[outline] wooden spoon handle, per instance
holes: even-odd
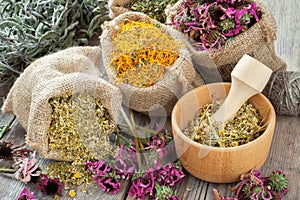
[[[245,54],[240,60],[235,67],[231,74],[232,80],[231,88],[227,97],[222,105],[218,111],[213,115],[213,119],[217,121],[224,122],[232,119],[237,112],[244,103],[252,96],[262,91],[267,83],[273,71],[267,67],[263,64],[255,59]]]

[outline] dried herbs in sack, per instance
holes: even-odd
[[[40,84],[34,89],[29,120],[28,133],[25,141],[32,147],[39,151],[45,158],[68,161],[74,161],[77,163],[83,163],[88,160],[95,159],[103,159],[112,155],[117,148],[110,143],[109,136],[115,129],[118,116],[118,109],[121,105],[122,100],[120,91],[115,87],[100,78],[82,73],[73,73]]]
[[[84,72],[82,73],[98,76],[100,76],[100,73],[98,69],[98,65],[100,64],[101,54],[101,49],[98,47],[73,47],[65,50],[42,57],[32,63],[27,67],[30,69],[25,69],[12,87],[3,105],[2,110],[5,113],[14,113],[20,122],[23,127],[27,130],[28,124],[28,120],[30,111],[30,107],[32,100],[32,94],[33,90],[39,83],[43,82],[72,73],[79,72]]]
[[[212,59],[216,65],[224,81],[230,81],[230,73],[240,58],[245,54],[250,55],[270,68],[274,71],[281,70],[285,70],[286,65],[276,54],[274,48],[274,42],[276,38],[276,33],[277,29],[275,19],[270,10],[259,0],[217,0],[213,1],[205,0],[198,1],[192,0],[180,0],[174,6],[167,9],[167,23],[173,27],[184,33],[189,40],[188,46],[196,62],[204,62],[208,59]]]
[[[99,145],[106,148],[107,141],[106,137],[114,130],[118,115],[118,109],[121,105],[122,101],[122,96],[120,90],[107,82],[100,78],[101,74],[99,68],[102,54],[100,47],[74,47],[40,58],[27,67],[14,84],[2,108],[4,113],[14,113],[27,132],[26,139],[27,144],[38,151],[43,157],[58,160],[77,160],[100,156],[99,149]]]
[[[165,10],[168,5],[173,5],[178,1],[176,0],[109,0],[108,4],[109,6],[109,17],[114,18],[121,14],[125,13],[130,11],[141,12],[148,15],[150,17],[157,20],[162,23],[165,23],[167,16],[166,18]]]
[[[197,76],[190,59],[190,54],[184,46],[182,42],[184,39],[180,33],[152,19],[143,13],[131,12],[127,12],[117,17],[112,21],[104,25],[103,32],[101,36],[100,41],[103,51],[103,60],[106,71],[111,82],[119,87],[123,94],[123,103],[130,108],[139,112],[149,113],[155,115],[164,115],[163,110],[165,108],[166,113],[170,114],[174,105],[179,97],[190,89],[192,85],[198,84],[199,85],[203,84],[201,77]]]

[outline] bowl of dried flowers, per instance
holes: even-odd
[[[177,155],[184,168],[191,174],[200,179],[211,182],[222,183],[234,182],[239,180],[240,175],[249,171],[254,168],[260,168],[267,158],[274,132],[276,117],[274,109],[272,105],[266,97],[260,93],[253,96],[242,106],[233,119],[223,123],[214,122],[211,115],[219,108],[229,91],[231,83],[215,83],[199,87],[185,94],[176,104],[172,112],[172,126]]]

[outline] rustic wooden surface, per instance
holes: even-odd
[[[275,49],[279,56],[286,62],[288,66],[288,70],[295,71],[300,71],[300,37],[299,39],[300,31],[300,17],[299,13],[300,7],[299,1],[295,0],[262,0],[269,8],[272,12],[276,20],[278,29],[277,34],[277,39],[275,42]]]
[[[277,120],[276,127],[269,156],[262,168],[263,174],[267,175],[273,170],[280,169],[285,172],[289,181],[289,192],[285,199],[296,200],[300,198],[300,124],[300,117],[277,116]],[[269,7],[273,13],[278,23],[278,29],[277,40],[275,43],[275,47],[278,54],[288,65],[288,70],[300,71],[300,18],[298,13],[300,9],[300,5],[298,1],[294,0],[263,0]],[[217,184],[205,182],[195,178],[187,173],[186,176],[182,182],[176,186],[176,192],[179,198],[183,200],[212,200],[213,196],[212,189],[215,188],[219,190],[222,195],[232,195],[228,189],[232,184]],[[82,200],[82,199],[119,200],[128,200],[132,199],[126,194],[130,185],[130,179],[122,184],[121,191],[115,195],[109,195],[103,192],[98,187],[90,186],[87,193],[80,192],[80,188],[77,188],[78,193],[75,199]],[[0,112],[0,126],[10,124],[12,128],[0,141],[10,141],[16,144],[20,144],[24,142],[25,135],[25,131],[18,122],[13,115],[5,115]],[[22,183],[13,179],[11,175],[0,174],[0,200],[15,200],[25,185]],[[0,95],[1,93],[0,105],[2,104],[7,88],[1,88]],[[27,183],[26,187],[40,194],[37,190],[35,185]],[[66,191],[61,199],[70,199]],[[41,160],[42,167],[49,162],[48,160]],[[0,161],[0,168],[5,163]],[[48,199],[44,195],[41,199]]]

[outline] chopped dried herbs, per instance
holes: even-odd
[[[73,162],[54,162],[50,164],[49,163],[46,168],[48,172],[48,176],[51,178],[59,178],[60,181],[64,183],[64,187],[67,188],[71,186],[72,185],[80,185],[89,183],[93,181],[93,174],[89,171],[88,170],[86,165],[84,164],[80,164]]]
[[[166,66],[170,66],[175,62],[178,57],[178,47],[180,46],[179,42],[174,41],[160,26],[159,24],[153,24],[148,22],[134,21],[130,21],[120,24],[120,29],[113,35],[113,39],[114,50],[112,54],[113,59],[111,65],[116,70],[119,82],[124,82],[134,86],[143,88],[148,87],[154,84],[162,78],[164,74]]]
[[[195,118],[189,121],[188,129],[187,127],[184,131],[184,134],[193,140],[199,143],[211,146],[218,147],[234,147],[242,145],[254,140],[260,136],[263,132],[265,127],[262,122],[262,119],[259,114],[257,109],[251,104],[247,102],[243,104],[233,119],[229,121],[224,124],[220,124],[219,122],[214,122],[212,118],[213,113],[222,105],[222,101],[218,100],[210,104],[207,104],[197,112]]]
[[[172,5],[176,3],[178,1],[176,0],[130,0],[130,3],[128,4],[128,8],[131,10],[139,12],[142,12],[146,14],[152,18],[157,20],[163,23],[165,23],[166,19],[165,8],[166,10],[167,5]]]
[[[115,148],[111,146],[108,136],[114,130],[114,126],[111,122],[111,120],[107,110],[99,101],[90,95],[71,95],[65,94],[64,96],[56,97],[49,100],[49,104],[52,109],[51,121],[49,129],[48,138],[49,148],[60,155],[65,161],[74,161],[82,164],[86,161],[98,156],[103,157],[111,154]]]
[[[66,94],[59,97],[56,97],[49,100],[49,104],[52,109],[51,122],[48,135],[49,147],[52,151],[57,152],[65,160],[74,162],[56,162],[52,163],[47,166],[48,173],[51,178],[58,178],[65,184],[65,188],[71,185],[79,185],[91,182],[92,180],[92,174],[87,169],[85,162],[98,158],[104,159],[118,151],[118,148],[111,145],[108,136],[114,131],[115,127],[107,110],[100,101],[90,95],[75,94],[71,95]]]

